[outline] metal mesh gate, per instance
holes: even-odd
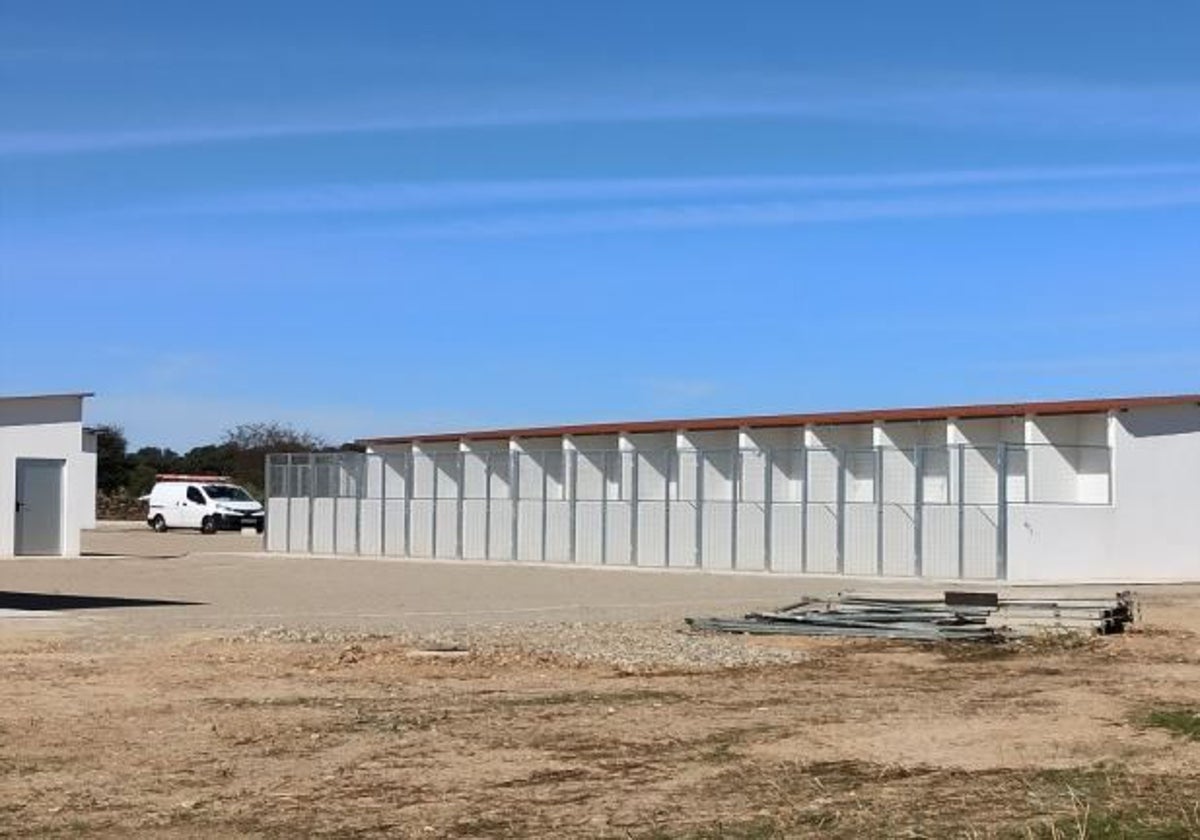
[[[401,452],[396,454],[326,453],[272,455],[267,458],[267,547],[268,551],[686,568],[868,576],[1000,579],[1005,577],[1008,505],[1030,502],[1030,446],[994,445],[847,448],[595,450]],[[1039,457],[1045,463],[1076,465],[1079,484],[1100,504],[1108,500],[1108,450],[1066,453],[1060,448]],[[1067,484],[1048,467],[1037,492],[1044,496]]]

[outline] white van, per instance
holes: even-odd
[[[252,527],[259,533],[263,533],[265,517],[264,507],[242,488],[232,483],[224,476],[181,475],[159,475],[149,495],[142,498],[150,503],[146,521],[155,531],[164,532],[172,528],[195,528],[208,535],[219,530],[240,530],[245,527]]]

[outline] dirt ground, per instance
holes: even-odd
[[[1132,634],[1089,640],[1055,638],[1006,647],[942,647],[868,641],[734,638],[731,645],[790,649],[796,662],[729,668],[702,661],[667,667],[581,662],[568,649],[576,637],[548,622],[525,628],[501,644],[446,650],[451,635],[396,623],[365,632],[288,620],[287,626],[199,627],[185,620],[141,625],[106,619],[0,621],[0,834],[11,836],[286,837],[309,836],[692,838],[841,837],[1200,837],[1200,619],[1200,588],[1155,586],[1142,592],[1143,620]],[[623,633],[668,639],[682,625],[672,617],[626,621]]]

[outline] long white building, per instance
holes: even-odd
[[[594,424],[364,438],[366,453],[276,455],[268,458],[268,551],[804,574],[1024,581],[1139,581],[1200,580],[1200,395],[1190,395]]]
[[[75,393],[26,396],[0,397],[0,558],[16,555],[78,555],[81,529],[95,526],[96,461],[95,436],[84,429],[82,420],[84,400],[92,394]]]

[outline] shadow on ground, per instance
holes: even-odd
[[[136,555],[132,555],[127,553],[98,551],[82,551],[81,556],[86,557],[109,558],[120,558],[135,557],[138,559],[175,559],[186,557],[187,553],[161,554],[150,554],[140,553]]]
[[[160,599],[128,598],[112,596],[79,595],[51,593],[0,591],[0,609],[36,611],[57,611],[83,609],[123,608],[165,606],[202,606],[202,602]]]

